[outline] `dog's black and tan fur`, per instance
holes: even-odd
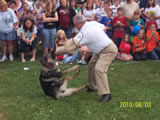
[[[74,78],[80,71],[80,67],[81,66],[77,65],[63,72],[60,72],[58,65],[58,63],[54,58],[56,57],[52,54],[48,54],[47,56],[42,57],[41,61],[40,62],[42,65],[42,67],[40,75],[40,82],[44,92],[47,96],[51,96],[56,99],[63,97],[72,95],[73,93],[78,92],[84,88],[85,87],[75,88],[67,88],[68,80],[70,80]],[[77,71],[71,76],[67,77],[64,76],[67,74],[73,71]]]

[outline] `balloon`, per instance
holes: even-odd
[[[131,47],[129,43],[128,43],[126,44],[125,44],[123,49],[124,49],[125,52],[129,52],[131,49]]]
[[[140,31],[141,27],[139,25],[135,25],[133,28],[133,32],[135,35]]]

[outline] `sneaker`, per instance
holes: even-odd
[[[116,57],[116,59],[118,59],[119,61],[120,57],[120,53],[118,53]]]
[[[10,61],[13,61],[14,59],[13,55],[10,55],[9,57]]]
[[[27,61],[24,59],[22,59],[22,63],[25,63]]]
[[[7,60],[7,56],[3,55],[2,60],[1,58],[0,62],[3,62]]]
[[[34,62],[35,60],[35,58],[31,58],[30,61],[30,62]]]
[[[42,43],[42,41],[39,41],[39,45],[43,44]]]
[[[80,64],[84,64],[82,65],[88,64],[83,60],[81,60],[76,63]]]

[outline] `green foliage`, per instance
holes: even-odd
[[[0,63],[0,113],[3,113],[10,120],[159,120],[159,116],[160,106],[159,102],[160,97],[159,95],[160,91],[159,87],[160,83],[160,62],[151,61],[135,62],[128,62],[114,61],[110,67],[108,74],[109,82],[112,96],[112,100],[107,103],[99,103],[100,96],[98,96],[96,92],[88,93],[83,91],[78,93],[76,93],[72,96],[63,98],[58,100],[54,100],[53,98],[45,96],[42,90],[39,82],[40,66],[39,60],[35,60],[37,61],[32,63],[29,62],[25,63],[21,63],[18,59],[13,62],[8,62]],[[87,84],[87,66],[81,66],[81,71],[79,75],[73,80],[69,81],[69,87],[79,87]],[[151,102],[151,107],[129,106],[122,105],[120,108],[120,102],[126,103],[130,103],[129,102],[133,104],[137,102],[142,103],[147,102]],[[67,69],[74,65],[68,65],[61,65],[60,67],[62,71]],[[24,67],[29,67],[29,71],[24,71]]]

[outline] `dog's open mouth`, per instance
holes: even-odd
[[[42,66],[49,69],[53,69],[54,65],[53,63],[42,63]]]

